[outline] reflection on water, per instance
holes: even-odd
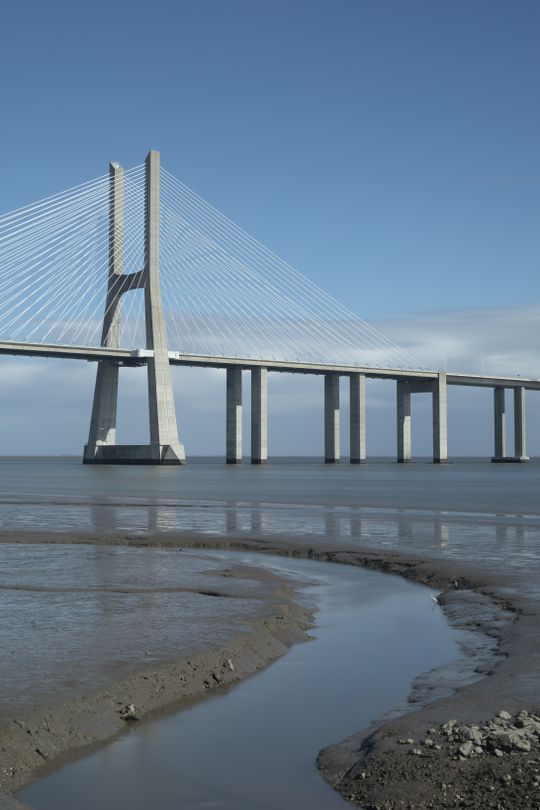
[[[31,504],[2,504],[3,524],[13,530],[39,530],[51,532],[125,532],[145,534],[173,533],[187,535],[253,537],[285,537],[303,539],[356,542],[361,546],[431,555],[473,563],[479,567],[493,568],[504,565],[510,571],[527,573],[540,572],[538,549],[540,545],[540,517],[482,515],[393,509],[372,509],[365,507],[300,504],[271,504],[236,501],[201,501],[193,503],[158,501],[120,505],[72,503],[55,503],[37,499]],[[527,586],[534,588],[534,581]]]
[[[8,538],[10,531],[89,532],[105,536],[110,532],[150,535],[164,533],[208,537],[292,538],[301,543],[331,542],[427,556],[473,565],[478,569],[515,576],[516,585],[527,593],[540,595],[540,464],[498,465],[471,462],[445,465],[372,463],[367,465],[327,465],[296,459],[255,467],[248,465],[224,465],[221,460],[193,460],[185,467],[95,467],[82,465],[77,459],[0,460],[0,529]]]

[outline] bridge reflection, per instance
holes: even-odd
[[[134,536],[147,536],[148,542],[166,535],[186,539],[218,539],[291,540],[299,544],[365,548],[371,550],[397,551],[403,554],[443,558],[461,563],[474,563],[476,569],[486,568],[499,573],[540,571],[537,551],[540,540],[540,518],[516,515],[486,515],[449,512],[300,504],[273,504],[239,501],[206,501],[190,502],[150,500],[123,504],[110,502],[90,503],[81,502],[51,503],[44,501],[31,504],[3,504],[3,532],[68,532],[74,535],[94,533],[104,538],[124,533]]]

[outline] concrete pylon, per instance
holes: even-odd
[[[523,387],[516,387],[514,390],[514,454],[516,461],[529,461],[526,450],[526,420],[525,403],[526,389]]]
[[[448,444],[447,413],[447,381],[445,372],[439,372],[437,379],[433,382],[432,401],[433,453],[433,463],[445,463],[448,458]]]
[[[226,374],[226,462],[229,464],[241,463],[242,459],[242,369],[239,367],[228,367]]]
[[[406,463],[411,461],[411,387],[407,381],[398,381],[396,385],[397,393],[397,459],[398,463]]]
[[[366,438],[365,415],[365,374],[353,373],[350,376],[350,464],[357,464],[365,463],[366,459]]]
[[[340,461],[340,386],[340,378],[338,373],[331,372],[324,374],[324,457],[325,463],[335,463]]]
[[[170,370],[166,329],[161,296],[159,258],[159,220],[160,154],[152,149],[146,157],[144,263],[143,270],[129,274],[123,273],[124,190],[123,171],[118,164],[110,164],[109,265],[109,276],[101,345],[111,347],[119,346],[121,326],[121,300],[124,293],[140,288],[144,289],[146,348],[150,353],[147,360],[150,445],[116,445],[116,428],[118,379],[118,365],[107,361],[99,361],[98,366],[89,437],[83,456],[84,463],[127,464],[182,464],[185,460],[184,447],[179,441]]]
[[[266,463],[268,456],[267,419],[267,369],[262,367],[258,367],[251,370],[251,464],[262,464]]]
[[[494,389],[494,454],[491,461],[501,461],[507,459],[506,450],[506,414],[505,391],[504,387],[497,385]]]
[[[124,201],[124,182],[123,169],[116,162],[109,165],[109,276],[101,339],[101,346],[118,348],[120,336],[121,296],[119,292],[123,278]],[[101,361],[98,364],[88,442],[84,449],[84,462],[91,463],[95,459],[98,446],[116,445],[116,425],[119,369],[116,363]]]

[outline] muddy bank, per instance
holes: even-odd
[[[101,675],[106,684],[100,689],[82,689],[77,682],[75,692],[66,686],[63,690],[71,697],[50,702],[46,695],[62,693],[62,686],[43,684],[43,696],[39,691],[40,672],[32,673],[35,686],[30,708],[4,707],[0,721],[0,810],[21,807],[9,796],[38,775],[58,766],[79,751],[86,750],[117,735],[129,724],[163,708],[175,709],[190,705],[219,687],[228,686],[266,666],[287,651],[292,644],[306,639],[312,623],[312,612],[308,603],[297,603],[294,584],[267,571],[237,566],[218,571],[225,580],[220,590],[198,592],[204,597],[222,603],[217,597],[250,602],[249,610],[241,619],[227,628],[227,614],[214,607],[216,631],[212,636],[206,628],[204,642],[181,647],[183,656],[151,665],[142,652],[137,665],[133,665],[133,655],[126,656],[123,677],[113,676],[106,670],[106,661],[101,652]],[[74,678],[80,663],[60,660],[59,667]],[[256,608],[251,607],[252,598],[246,599],[254,587],[259,592]],[[19,661],[21,679],[25,677],[25,661]],[[125,650],[130,648],[130,638],[125,639]],[[215,637],[224,639],[224,643],[216,644]],[[42,594],[48,590],[44,585],[38,592]],[[61,657],[61,645],[56,653]]]
[[[533,711],[540,703],[540,655],[537,641],[538,607],[534,600],[519,595],[512,578],[482,572],[481,576],[470,566],[363,548],[357,544],[318,542],[310,544],[279,538],[268,540],[257,538],[209,538],[162,535],[132,537],[124,535],[100,536],[99,544],[119,543],[124,545],[238,549],[311,558],[343,564],[360,565],[408,578],[431,587],[439,596],[450,622],[470,630],[482,649],[478,654],[472,641],[460,671],[424,678],[414,685],[409,713],[381,722],[322,752],[318,764],[327,780],[346,797],[366,808],[474,806],[464,794],[474,772],[474,785],[484,784],[492,802],[481,806],[507,808],[529,805],[511,803],[507,782],[494,780],[493,769],[500,770],[501,781],[508,771],[507,757],[489,759],[489,768],[472,759],[456,760],[454,751],[439,750],[431,777],[425,766],[428,755],[409,754],[399,739],[424,740],[429,730],[454,718],[461,723],[485,723],[503,708],[515,715],[524,708]],[[263,651],[252,647],[253,634],[244,640],[245,668],[240,665],[239,651],[229,647],[196,662],[197,673],[185,669],[185,662],[161,668],[162,684],[151,688],[139,673],[113,689],[67,708],[68,715],[62,719],[62,706],[25,729],[12,722],[5,754],[14,753],[2,776],[2,788],[12,791],[33,777],[37,769],[77,747],[98,742],[117,733],[124,723],[118,710],[132,702],[142,712],[202,696],[208,689],[249,673],[279,655],[289,643],[302,636],[306,628],[306,615],[264,625]],[[73,542],[74,538],[56,534],[48,537],[9,536],[10,542]],[[447,768],[454,769],[451,797],[462,804],[445,804],[441,779]],[[223,667],[227,659],[236,660],[234,672]],[[90,543],[98,539],[86,534],[75,541]],[[70,714],[78,720],[71,727]],[[457,681],[460,690],[452,695]],[[222,681],[214,681],[213,671]]]

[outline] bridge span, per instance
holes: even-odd
[[[171,365],[224,369],[226,373],[226,459],[229,464],[242,461],[242,371],[251,374],[251,462],[259,465],[268,459],[267,423],[268,373],[313,374],[324,378],[324,454],[327,464],[340,460],[340,377],[349,378],[350,463],[366,462],[365,392],[367,379],[395,381],[397,461],[411,461],[411,396],[424,393],[432,398],[433,461],[440,464],[448,459],[447,420],[447,386],[487,387],[493,390],[494,462],[527,462],[525,391],[540,391],[540,380],[514,376],[491,376],[429,370],[265,248],[161,168],[159,152],[151,150],[144,164],[128,171],[111,162],[108,175],[0,218],[0,354],[81,360],[98,364],[88,442],[84,449],[84,463],[182,464],[186,458],[179,436],[171,378]],[[147,367],[150,441],[148,445],[117,445],[116,432],[119,367]],[[506,436],[506,390],[513,391],[514,453],[508,455]],[[134,301],[138,301],[140,315],[135,318]]]
[[[251,372],[251,463],[264,463],[268,458],[267,435],[267,372],[319,375],[325,377],[324,406],[325,461],[331,464],[340,460],[340,420],[339,379],[346,376],[350,381],[349,426],[351,463],[366,462],[365,379],[391,380],[397,382],[397,460],[402,463],[411,460],[411,395],[417,393],[431,393],[433,401],[433,461],[439,464],[448,459],[446,387],[453,386],[492,388],[494,393],[494,452],[492,460],[498,462],[522,462],[528,460],[526,453],[526,427],[525,390],[540,391],[540,380],[515,376],[494,376],[407,369],[363,368],[343,365],[181,354],[168,351],[169,365],[221,369],[226,371],[227,463],[240,463],[242,458],[242,371]],[[153,356],[153,351],[148,349],[126,350],[118,348],[77,346],[0,341],[0,355],[72,359],[104,363],[116,366],[145,366]],[[506,443],[505,392],[512,389],[514,400],[514,455],[507,455]]]

